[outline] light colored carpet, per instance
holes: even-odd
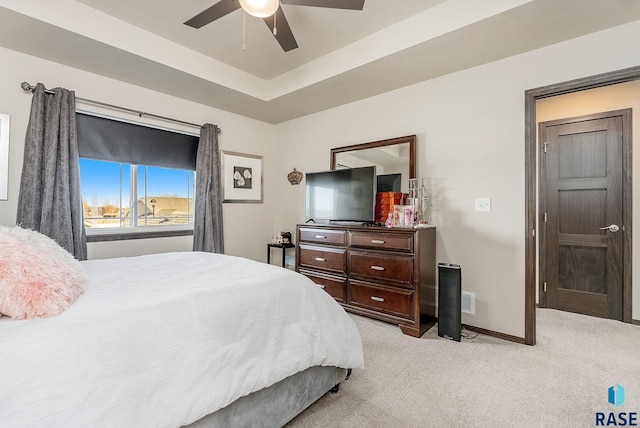
[[[343,383],[338,394],[329,393],[288,424],[287,428],[310,427],[581,427],[595,426],[595,412],[640,412],[640,326],[547,309],[537,309],[537,345],[532,347],[481,335],[472,340],[453,342],[437,336],[437,325],[419,339],[404,336],[397,326],[353,315],[363,337],[365,356],[365,370],[355,370],[351,378]],[[607,389],[617,383],[625,388],[626,402],[617,408],[607,402]]]

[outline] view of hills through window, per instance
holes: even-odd
[[[109,162],[80,158],[80,175],[85,227],[90,228],[130,228],[156,226],[185,225],[193,223],[194,171],[183,170]]]

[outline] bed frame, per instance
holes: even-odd
[[[190,428],[223,427],[282,427],[296,416],[329,391],[337,392],[342,381],[348,378],[348,373],[346,369],[334,367],[314,366],[287,378],[265,389],[254,392],[237,400],[228,406],[202,418],[186,427]]]

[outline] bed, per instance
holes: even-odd
[[[315,400],[345,379],[346,369],[363,367],[362,342],[355,323],[329,295],[305,277],[289,270],[237,257],[197,252],[182,252],[135,257],[84,261],[79,264],[88,277],[85,291],[68,309],[56,316],[26,320],[0,317],[0,425],[11,427],[123,427],[282,426]]]

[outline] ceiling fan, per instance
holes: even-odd
[[[297,48],[298,46],[280,4],[307,6],[354,10],[363,10],[365,0],[222,0],[185,22],[184,24],[197,29],[202,27],[240,8],[251,15],[262,18],[272,32],[282,48],[286,52]]]

